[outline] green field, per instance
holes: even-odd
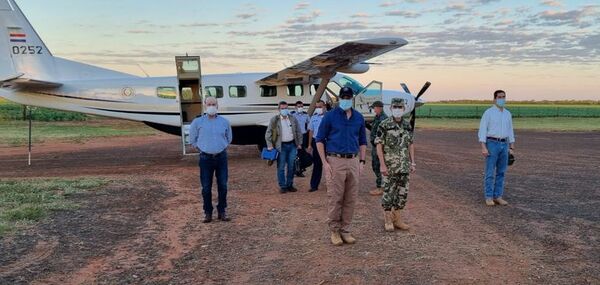
[[[26,226],[42,219],[52,211],[74,209],[78,205],[66,199],[71,195],[106,185],[108,181],[103,179],[87,178],[72,179],[48,179],[0,180],[0,237],[7,233],[24,226]]]
[[[513,122],[515,130],[559,131],[600,131],[600,118],[592,118],[554,117],[539,118],[532,117],[528,118],[514,118]],[[416,123],[416,128],[423,129],[463,129],[477,130],[479,127],[480,118],[417,118]]]
[[[41,121],[82,121],[87,120],[88,116],[84,114],[72,112],[59,111],[45,108],[40,108],[34,107],[32,110],[32,120]],[[24,111],[24,106],[7,101],[0,98],[0,121],[24,120],[26,114]]]
[[[32,141],[36,143],[42,142],[48,140],[63,140],[81,142],[94,138],[103,137],[130,136],[144,136],[157,134],[157,131],[140,123],[125,121],[111,121],[103,124],[102,120],[84,122],[32,122]],[[0,130],[2,130],[0,137],[0,144],[7,144],[13,146],[26,145],[28,140],[28,121],[0,121]]]
[[[600,118],[600,105],[576,105],[538,104],[518,104],[512,105],[508,104],[506,108],[511,112],[514,118],[541,117],[575,117]],[[428,103],[417,109],[417,117],[428,118],[480,118],[485,110],[491,106],[490,104],[465,104],[443,103]]]

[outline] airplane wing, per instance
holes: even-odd
[[[56,88],[62,86],[62,83],[51,82],[27,78],[23,78],[23,73],[13,75],[6,78],[0,79],[0,87],[15,87],[21,89],[49,89]]]
[[[409,42],[401,38],[375,38],[356,41],[347,42],[330,50],[304,61],[263,78],[256,82],[258,85],[284,85],[292,83],[310,81],[320,77],[325,74],[333,75],[337,72],[358,73],[362,73],[368,71],[368,65],[363,62],[405,45]]]

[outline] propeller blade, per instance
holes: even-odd
[[[402,83],[400,84],[403,89],[406,93],[411,94],[411,93],[406,84],[404,83]]]
[[[430,86],[431,84],[431,82],[427,81],[419,92],[415,99],[415,101],[419,99],[426,91]]]
[[[416,103],[418,100],[426,91],[430,86],[431,84],[431,82],[427,81],[419,92],[417,96],[415,98],[415,106],[412,112],[411,113],[411,120],[410,122],[411,128],[414,132],[415,127],[416,115]]]

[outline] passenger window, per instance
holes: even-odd
[[[262,85],[261,87],[260,85],[261,93],[261,97],[273,97],[277,96],[277,88],[276,86],[272,86]]]
[[[246,87],[244,86],[230,86],[229,89],[229,97],[234,98],[239,98],[246,97]]]
[[[303,86],[300,84],[292,84],[287,86],[287,95],[290,96],[296,96],[294,97],[302,96],[303,94]]]
[[[211,97],[222,98],[223,96],[223,87],[221,86],[206,86],[205,89],[206,97]]]
[[[175,87],[158,87],[156,93],[157,91],[157,97],[167,99],[176,99],[177,96],[176,89]]]

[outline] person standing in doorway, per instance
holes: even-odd
[[[513,153],[515,140],[511,113],[505,108],[506,94],[503,90],[496,90],[494,93],[494,105],[485,111],[481,119],[478,135],[479,142],[481,143],[482,154],[485,159],[484,192],[485,202],[487,206],[502,205],[508,205],[508,202],[503,199],[504,179],[508,163],[509,153]]]
[[[229,121],[223,117],[217,114],[218,106],[217,98],[212,97],[207,97],[205,100],[206,114],[193,120],[190,129],[190,142],[199,152],[200,179],[202,188],[203,208],[205,215],[204,223],[208,223],[212,221],[213,208],[212,201],[212,192],[213,176],[216,176],[217,181],[218,197],[217,211],[219,220],[224,221],[230,221],[230,218],[226,215],[227,199],[228,165],[226,148],[231,144],[232,138],[232,130]]]
[[[310,119],[308,127],[308,146],[307,151],[312,154],[313,160],[313,167],[312,171],[310,184],[310,188],[309,192],[317,191],[322,177],[322,162],[317,150],[316,139],[321,122],[326,112],[325,106],[325,102],[323,100],[320,100],[316,103],[316,107],[312,116]]]
[[[318,152],[322,162],[327,185],[328,207],[328,223],[331,234],[331,241],[333,245],[352,244],[357,240],[350,234],[350,228],[357,198],[359,185],[359,178],[364,168],[367,142],[364,117],[357,111],[352,108],[354,92],[351,88],[345,87],[339,90],[339,106],[326,113],[320,125],[316,139]]]
[[[277,160],[277,175],[280,191],[283,194],[289,192],[296,192],[297,190],[293,185],[295,160],[297,155],[297,150],[302,147],[302,135],[300,127],[297,120],[289,113],[287,102],[281,101],[278,106],[279,114],[275,115],[270,121],[267,130],[265,134],[265,138],[268,150],[276,148],[279,153]]]

